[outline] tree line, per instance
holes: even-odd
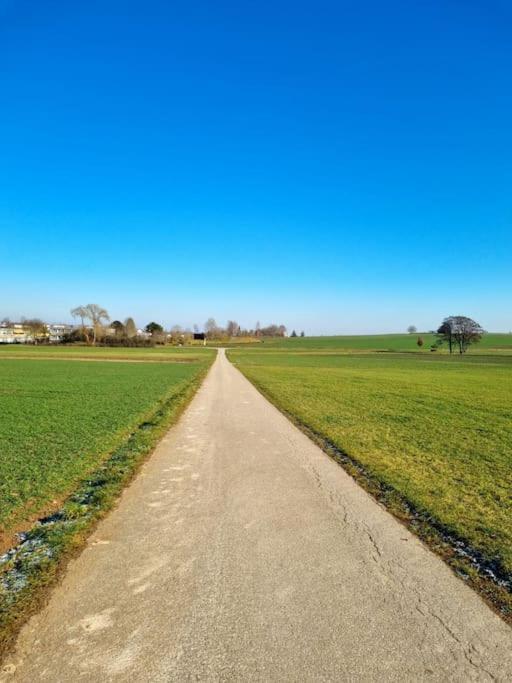
[[[219,326],[214,318],[209,318],[204,325],[204,333],[206,338],[212,340],[218,340],[236,338],[249,338],[276,337],[285,337],[287,334],[287,329],[285,325],[272,324],[262,327],[259,321],[255,324],[254,328],[243,328],[234,320],[228,320],[226,327]],[[195,333],[199,332],[199,328],[194,326]]]
[[[203,336],[209,340],[223,340],[240,337],[285,337],[287,331],[286,326],[274,324],[264,327],[257,322],[254,329],[243,329],[235,320],[229,320],[225,327],[218,324],[214,318],[209,318],[204,325],[204,332],[201,333],[198,325],[194,325],[194,330],[184,329],[176,325],[167,330],[160,323],[152,321],[146,325],[141,334],[138,330],[133,319],[128,317],[123,323],[119,320],[111,321],[108,311],[104,308],[96,304],[88,304],[71,309],[71,313],[74,318],[80,320],[80,326],[64,339],[65,342],[82,341],[93,346],[99,342],[109,345],[145,345],[149,343],[161,344],[168,343],[180,344],[189,342],[196,336]]]
[[[98,344],[116,346],[143,346],[168,343],[175,344],[189,343],[194,337],[215,341],[225,341],[235,338],[285,337],[287,333],[286,325],[271,324],[263,327],[258,321],[253,328],[243,328],[234,320],[229,320],[225,326],[219,325],[213,317],[209,318],[202,328],[195,324],[192,330],[175,325],[166,330],[163,324],[151,320],[143,329],[138,329],[133,317],[129,317],[124,320],[112,319],[107,309],[97,304],[91,303],[74,307],[70,312],[76,322],[74,326],[51,325],[38,318],[28,319],[22,317],[21,326],[33,343],[47,343],[54,340],[55,328],[68,327],[60,336],[61,343],[83,343],[93,346]],[[13,325],[8,319],[4,318],[1,322],[2,326]],[[291,336],[298,336],[294,330]]]

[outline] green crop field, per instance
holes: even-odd
[[[205,350],[199,346],[176,347],[172,346],[160,346],[143,348],[104,347],[98,346],[94,347],[79,345],[42,345],[36,346],[21,344],[2,344],[0,348],[0,360],[7,358],[63,359],[76,360],[106,360],[170,362],[190,361],[204,358]]]
[[[512,357],[507,355],[457,356],[416,353],[346,353],[343,339],[337,352],[332,340],[305,340],[301,351],[290,343],[284,348],[232,349],[227,354],[237,367],[277,405],[321,438],[334,445],[381,482],[395,490],[416,509],[455,537],[465,541],[509,578],[512,574]],[[306,347],[318,343],[318,352]]]
[[[180,394],[202,372],[213,356],[207,351],[184,352],[180,349],[166,352],[166,360],[179,362],[106,362],[126,356],[132,360],[158,359],[153,349],[68,349],[56,347],[31,348],[18,346],[0,349],[0,527],[6,540],[10,530],[59,502],[90,472],[96,467],[163,403]],[[84,356],[99,362],[54,359],[55,355]],[[20,358],[27,354],[33,358]]]

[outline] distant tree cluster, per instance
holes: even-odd
[[[81,320],[81,332],[83,336],[88,344],[95,345],[98,338],[104,336],[104,324],[110,320],[108,312],[103,308],[96,304],[88,304],[83,306],[79,306],[71,310],[72,316]]]
[[[126,318],[124,322],[117,319],[111,322],[107,310],[95,304],[90,304],[72,309],[71,314],[76,318],[80,318],[80,326],[63,337],[63,343],[83,342],[92,345],[98,344],[110,346],[153,346],[157,344],[182,344],[192,339],[192,332],[188,330],[182,330],[179,326],[175,326],[167,332],[160,323],[153,321],[149,322],[143,330],[138,329],[132,317]]]
[[[444,319],[437,331],[437,340],[436,345],[438,346],[447,343],[450,355],[456,349],[461,354],[466,352],[470,345],[480,341],[484,333],[483,328],[475,321],[470,318],[463,316],[450,316]]]
[[[242,337],[250,338],[277,337],[285,337],[287,331],[284,325],[272,324],[262,328],[258,321],[253,329],[242,329],[236,320],[228,320],[225,327],[219,325],[213,317],[209,318],[204,325],[204,332],[200,333],[199,325],[194,325],[194,332],[182,328],[178,325],[173,326],[170,330],[166,330],[162,324],[154,321],[149,322],[142,330],[138,330],[133,318],[128,318],[123,322],[119,320],[110,321],[110,316],[107,310],[96,304],[88,304],[71,309],[72,316],[80,320],[78,327],[71,333],[67,334],[65,339],[67,343],[80,341],[91,345],[100,344],[116,346],[121,345],[131,346],[136,345],[159,344],[181,344],[191,341],[194,335],[199,336],[211,341],[219,341]],[[300,336],[305,336],[303,331]]]
[[[447,344],[450,355],[456,350],[461,354],[465,353],[471,345],[480,341],[484,333],[484,331],[480,324],[468,317],[464,316],[450,316],[445,318],[437,330],[433,330],[429,333],[436,335],[436,339],[435,343],[431,345],[431,351],[435,351],[444,344]],[[415,334],[417,330],[416,326],[410,325],[407,329],[408,334]],[[423,338],[418,335],[417,342],[417,346],[421,348],[424,344]]]
[[[214,318],[209,318],[204,325],[204,329],[207,339],[213,340],[220,339],[224,338],[227,334],[225,330],[218,324]]]
[[[258,321],[253,329],[243,329],[236,320],[228,320],[225,326],[219,325],[212,316],[205,322],[202,333],[198,325],[193,325],[193,331],[176,325],[167,330],[161,323],[151,320],[140,330],[131,316],[123,321],[119,319],[112,320],[107,309],[94,302],[74,307],[70,312],[76,322],[72,325],[66,323],[48,324],[37,318],[27,319],[14,323],[6,318],[0,321],[3,330],[12,328],[13,343],[63,343],[67,344],[80,343],[92,346],[98,345],[115,346],[151,346],[157,344],[165,344],[182,345],[196,340],[227,341],[238,338],[255,339],[270,337],[286,337],[286,326],[274,324],[262,327]],[[293,336],[298,336],[294,330]]]
[[[262,328],[258,321],[253,329],[244,329],[234,320],[229,320],[224,328],[218,324],[214,318],[209,318],[204,325],[205,339],[218,341],[236,338],[286,337],[287,327],[283,325],[272,324]],[[199,333],[199,326],[194,326],[194,332]]]

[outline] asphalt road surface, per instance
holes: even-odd
[[[354,483],[352,479],[263,398],[220,352],[209,376],[177,426],[170,430],[112,513],[100,525],[80,557],[71,563],[63,583],[55,589],[47,607],[26,625],[0,679],[8,681],[228,681],[463,681],[512,680],[512,630],[436,557]]]

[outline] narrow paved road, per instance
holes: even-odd
[[[263,398],[220,353],[208,377],[179,424],[168,433],[111,515],[101,524],[81,556],[71,564],[64,581],[54,592],[48,607],[25,626],[3,678],[9,681],[234,681],[395,681],[442,680],[461,681],[511,680],[512,631],[436,557],[381,508],[336,465]]]

